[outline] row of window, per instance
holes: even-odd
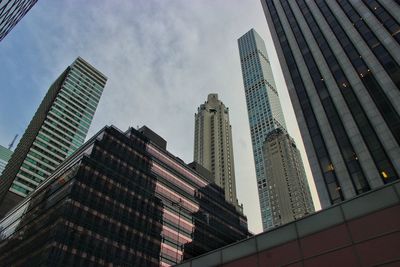
[[[400,118],[384,91],[375,78],[370,69],[365,62],[360,53],[359,53],[350,39],[338,22],[325,2],[318,0],[317,4],[331,28],[354,67],[356,71],[360,74],[361,80],[366,88],[392,133],[396,139],[400,139]]]
[[[322,171],[323,179],[325,184],[328,189],[328,196],[331,203],[338,203],[344,199],[341,190],[336,190],[340,187],[335,172],[324,171],[325,167],[331,160],[324,142],[324,140],[316,118],[306,89],[291,49],[277,11],[275,5],[272,0],[265,0],[273,21],[276,32],[278,36],[293,83],[304,117],[306,123],[308,127],[309,132],[319,164],[320,168]],[[317,148],[316,145],[317,142],[321,143]]]
[[[347,41],[347,45],[343,47],[352,62],[358,62],[358,64],[354,66],[358,72],[367,69],[361,79],[370,94],[381,114],[387,123],[395,138],[400,140],[400,118],[383,90],[377,82],[374,76],[364,61],[359,54],[351,41],[340,26],[324,1],[318,0],[317,3],[321,9],[322,12],[327,15],[327,20],[330,25],[335,25],[331,29],[336,33],[340,33],[343,35],[339,42]],[[358,126],[373,159],[379,170],[388,172],[393,179],[396,175],[393,167],[377,135],[355,95],[349,96],[351,92],[351,86],[348,85],[342,90],[345,97],[353,99],[348,101],[348,105]],[[382,177],[383,182],[387,183],[387,179]],[[344,83],[349,84],[349,82],[345,79]],[[338,81],[338,84],[343,83],[343,81]]]
[[[355,188],[356,193],[361,193],[369,190],[370,188],[364,173],[359,162],[352,157],[355,151],[353,146],[349,139],[342,121],[336,106],[326,85],[318,67],[311,52],[308,48],[308,45],[305,41],[303,34],[297,24],[296,20],[288,18],[291,25],[291,27],[296,36],[299,45],[302,50],[307,47],[307,53],[302,53],[317,92],[320,98],[321,103],[327,115],[327,118],[335,137],[348,172]],[[348,83],[346,77],[334,55],[329,45],[317,26],[313,16],[304,2],[300,0],[299,7],[302,13],[314,36],[316,41],[319,46],[329,68],[338,84]],[[364,120],[368,121],[360,104],[350,85],[345,89],[340,91],[348,104],[349,109],[354,114],[357,109],[358,117],[362,117]],[[294,18],[292,11],[288,10],[288,16]],[[282,5],[287,7],[287,1]],[[301,38],[301,43],[298,39]],[[330,61],[327,61],[329,56]]]
[[[398,89],[400,87],[400,77],[399,79],[400,71],[400,66],[393,58],[386,48],[382,43],[372,31],[368,25],[360,15],[347,0],[338,0],[339,5],[341,6],[350,20],[353,24],[355,28],[359,33],[366,43],[370,48],[376,57],[380,62],[391,78],[394,82]]]

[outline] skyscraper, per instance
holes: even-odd
[[[206,102],[198,107],[198,113],[195,114],[194,149],[194,161],[199,163],[212,173],[213,181],[225,191],[225,196],[226,200],[238,206],[236,192],[235,177],[233,151],[232,136],[232,130],[229,121],[229,110],[218,98],[218,94],[209,94]]]
[[[65,160],[47,180],[0,221],[0,261],[2,266],[168,266],[248,237],[247,223],[246,218],[229,203],[224,200],[223,191],[166,150],[166,141],[148,128],[144,126],[138,130],[131,128],[124,132],[114,127],[105,127],[76,151],[72,156]]]
[[[312,1],[262,0],[262,4],[277,52],[305,145],[322,207],[326,207],[390,182],[399,179],[400,167],[400,52],[400,16],[400,6],[398,1],[380,1],[342,0],[332,1],[316,0]]]
[[[268,136],[273,137],[270,134],[278,129],[286,134],[286,128],[284,118],[274,80],[270,63],[268,59],[265,44],[263,40],[253,28],[238,40],[241,63],[248,113],[257,181],[263,228],[266,230],[279,225],[289,217],[285,215],[285,220],[281,220],[283,210],[290,210],[291,213],[295,214],[289,203],[296,201],[295,198],[288,194],[288,199],[277,199],[275,185],[283,186],[283,182],[277,183],[273,182],[287,178],[285,176],[281,176],[279,171],[272,170],[271,164],[275,155],[268,150],[263,149],[265,143]],[[285,166],[289,159],[281,158],[280,166]],[[306,177],[301,176],[297,176],[290,179],[303,179]],[[292,158],[297,157],[294,155],[285,155]],[[295,153],[294,149],[286,152]],[[292,169],[291,172],[296,172],[296,169]],[[303,191],[302,196],[308,193]],[[302,205],[308,206],[309,204],[303,203]],[[269,171],[265,170],[267,165]],[[291,163],[290,167],[295,167]],[[274,222],[274,214],[276,219]]]
[[[38,0],[4,0],[0,2],[0,42],[22,18],[33,6]]]
[[[314,208],[303,163],[301,157],[300,153],[294,141],[285,130],[280,128],[271,131],[267,136],[263,146],[263,154],[266,176],[268,180],[268,191],[270,198],[274,226],[278,226],[284,224],[294,221],[314,212]],[[258,181],[258,188],[265,185]]]
[[[10,150],[0,145],[0,176],[3,171],[13,152],[13,151]]]
[[[81,58],[77,58],[56,80],[50,87],[14,152],[1,177],[0,194],[0,216],[25,197],[53,172],[57,166],[83,144],[105,85],[107,78],[97,70]]]

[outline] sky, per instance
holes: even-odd
[[[238,199],[244,206],[244,212],[248,218],[249,230],[258,234],[262,229],[250,135],[237,43],[237,39],[253,27],[265,40],[288,129],[301,151],[316,209],[320,207],[298,127],[261,5],[260,0],[173,0],[169,1],[155,0],[99,0],[93,1],[63,0],[58,1],[40,0],[0,43],[0,145],[8,146],[15,134],[22,135],[51,84],[79,55],[107,76],[108,80],[89,132],[87,139],[104,126],[113,124],[122,130],[132,127],[146,125],[168,141],[167,149],[188,163],[193,160],[194,126],[194,115],[199,105],[205,102],[209,93],[218,93],[219,97],[229,109],[233,134],[235,166]]]

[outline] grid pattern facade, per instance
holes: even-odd
[[[1,41],[33,6],[38,0],[4,0],[0,2],[0,41]]]
[[[268,178],[265,171],[263,153],[263,144],[269,132],[277,128],[286,128],[277,90],[275,84],[270,63],[268,59],[264,41],[253,28],[238,40],[242,71],[251,135],[257,182],[262,185],[258,189],[262,220],[264,230],[273,227],[274,225],[268,191]]]
[[[44,121],[40,128],[38,133],[10,189],[10,191],[23,197],[36,188],[43,180],[47,178],[62,161],[73,153],[84,142],[104,87],[106,80],[104,77],[82,60],[78,58],[70,67],[54,101],[53,101]]]
[[[294,221],[314,212],[314,208],[311,196],[303,163],[300,154],[293,139],[288,134],[279,128],[271,132],[267,137],[264,143],[263,151],[264,155],[266,175],[269,179],[269,187],[268,187],[271,204],[274,226],[282,225]],[[260,183],[258,186],[262,186]]]
[[[170,266],[181,261],[236,241],[248,236],[246,218],[237,212],[232,205],[224,201],[223,193],[220,188],[208,182],[175,157],[132,128],[124,133],[113,127],[105,127],[58,167],[53,174],[0,222],[0,261],[8,266],[38,266]]]
[[[308,1],[287,1],[263,0],[262,3],[278,54],[308,155],[320,200],[323,208],[398,179],[400,171],[400,109],[398,104],[400,100],[400,57],[399,34],[400,30],[399,3],[391,0],[387,1],[354,0],[350,1],[324,1],[320,0]]]
[[[155,143],[151,142],[147,147],[148,152],[152,157],[153,162],[151,170],[157,176],[156,194],[162,201],[164,206],[163,215],[163,229],[162,234],[165,245],[161,246],[161,261],[160,265],[165,266],[173,265],[181,261],[207,252],[244,238],[248,235],[247,224],[247,219],[236,207],[226,200],[223,189],[203,177],[163,148],[158,147]]]
[[[0,145],[0,176],[3,171],[13,152],[13,151],[10,150]]]
[[[59,77],[50,88],[25,132],[12,157],[9,166],[4,170],[3,178],[8,182],[1,187],[4,196],[7,185],[11,193],[23,198],[31,192],[55,170],[58,165],[75,151],[84,141],[106,82],[106,77],[81,58],[77,58]]]
[[[229,121],[229,109],[219,100],[217,94],[210,94],[207,101],[198,108],[198,113],[195,114],[194,159],[204,167],[211,171],[215,183],[224,189],[226,200],[238,206],[238,202],[236,194],[236,189],[233,152],[232,131]]]

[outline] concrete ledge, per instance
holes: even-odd
[[[323,212],[319,212],[315,214],[306,217],[300,220],[296,221],[297,228],[298,232],[298,237],[303,237],[310,234],[317,232],[330,227],[344,222],[344,220],[340,206],[336,206],[327,209]]]
[[[192,263],[191,267],[197,267],[212,266],[216,266],[222,264],[222,254],[221,250],[218,250],[207,254],[202,257],[194,259],[192,262]]]
[[[332,227],[346,222],[399,204],[400,202],[400,181],[398,181],[366,193],[313,214],[294,222],[282,226],[227,246],[189,260],[175,266],[186,267],[197,267],[218,266],[252,255],[256,254],[287,243],[293,240],[299,240],[314,233],[319,232]]]
[[[257,244],[258,251],[260,251],[276,246],[283,244],[292,240],[295,240],[297,237],[296,229],[294,224],[287,224],[272,231],[266,232],[263,233],[255,237]]]
[[[341,206],[346,220],[350,220],[375,211],[387,207],[391,206],[399,202],[398,197],[395,192],[394,185],[375,190],[368,193],[345,202]]]
[[[222,257],[223,263],[224,263],[240,258],[253,254],[257,252],[256,239],[254,238],[249,238],[234,245],[225,247],[222,251]]]

